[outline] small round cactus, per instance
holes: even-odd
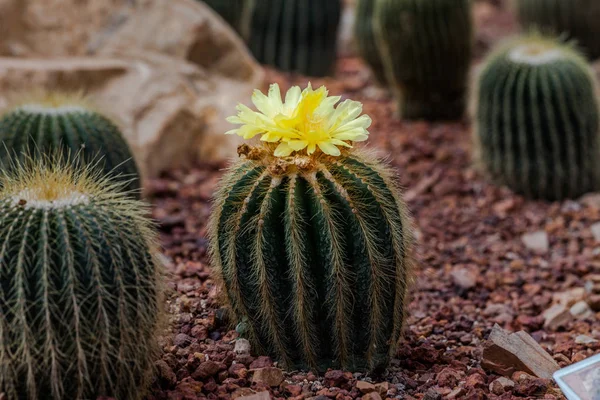
[[[233,132],[247,138],[259,135],[264,143],[256,147],[242,145],[238,151],[243,157],[222,180],[209,225],[213,268],[241,333],[248,337],[256,351],[274,356],[289,368],[306,367],[322,370],[332,367],[341,367],[351,370],[375,370],[386,366],[390,356],[394,355],[402,331],[412,264],[412,233],[407,211],[390,169],[372,156],[351,147],[353,142],[366,140],[371,119],[362,113],[361,103],[347,100],[334,108],[340,97],[328,97],[324,86],[318,90],[291,88],[283,104],[277,86],[272,84],[268,97],[257,91],[253,100],[261,114],[240,105],[239,114],[228,121],[244,125]]]
[[[120,399],[140,399],[149,383],[158,348],[156,338],[160,312],[159,264],[154,254],[156,247],[154,230],[146,216],[147,206],[121,192],[122,183],[112,183],[100,172],[94,173],[91,168],[79,169],[69,160],[56,156],[16,161],[11,171],[3,171],[0,195],[0,390],[8,399],[47,400],[74,399],[94,399],[101,395]]]
[[[517,0],[517,11],[520,22],[527,29],[537,29],[547,34],[564,35],[568,38],[574,39],[583,51],[585,55],[592,59],[600,57],[600,23],[600,3],[596,0]]]
[[[15,157],[22,159],[26,157],[53,153],[59,147],[65,156],[69,154],[81,154],[77,159],[80,163],[99,164],[106,174],[113,176],[115,180],[127,182],[122,188],[135,197],[139,197],[140,181],[138,170],[128,145],[117,126],[106,117],[97,112],[82,99],[77,96],[58,94],[51,94],[40,96],[33,96],[31,100],[24,101],[0,117],[0,167],[6,168]]]
[[[465,110],[467,82],[471,61],[473,31],[470,0],[376,0],[375,5],[375,13],[373,22],[380,53],[386,69],[387,76],[398,100],[398,112],[404,119],[446,120],[462,118]]]
[[[335,65],[338,28],[341,12],[341,0],[255,0],[250,29],[249,47],[259,62],[276,67],[284,71],[296,72],[311,76],[324,76],[332,73]]]
[[[385,86],[386,80],[384,64],[377,45],[373,23],[374,12],[376,0],[358,0],[356,7],[356,19],[354,27],[354,36],[359,53],[369,66],[378,85]]]
[[[570,46],[538,35],[529,35],[515,40],[503,46],[490,56],[479,76],[474,100],[476,107],[476,142],[478,146],[476,160],[495,180],[529,197],[553,200],[576,197],[590,191],[598,189],[600,149],[598,106],[595,90],[596,83],[589,66],[583,57]]]

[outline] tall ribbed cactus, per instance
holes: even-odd
[[[233,166],[220,185],[210,223],[212,258],[215,275],[221,283],[240,331],[249,338],[257,351],[275,356],[289,367],[309,367],[322,370],[335,365],[354,370],[376,369],[386,365],[389,356],[394,354],[403,326],[408,284],[410,280],[412,235],[406,207],[396,186],[392,171],[375,159],[358,150],[337,148],[351,145],[351,140],[365,140],[370,119],[364,116],[357,118],[362,108],[358,102],[345,101],[334,111],[333,106],[340,98],[322,97],[324,87],[315,92],[309,88],[298,97],[299,90],[286,96],[286,102],[282,107],[278,89],[272,86],[268,98],[255,94],[255,104],[274,122],[263,125],[248,108],[240,107],[240,115],[229,121],[246,124],[236,132],[248,138],[262,132],[264,140],[281,142],[257,147],[241,146],[239,152],[244,158]],[[295,139],[285,139],[293,131],[297,135]]]
[[[575,39],[586,55],[593,59],[600,57],[600,23],[600,3],[596,0],[517,0],[517,9],[520,22],[524,27],[537,29],[546,33],[559,34],[565,34],[570,38]]]
[[[376,0],[358,0],[355,13],[356,17],[354,28],[354,35],[358,50],[361,56],[366,62],[372,70],[375,80],[378,85],[384,86],[386,82],[385,70],[383,61],[377,45],[373,23],[374,12]]]
[[[569,46],[534,35],[517,39],[502,47],[492,55],[483,68],[477,83],[476,103],[476,141],[479,145],[477,160],[494,179],[527,196],[552,200],[574,197],[599,188],[600,169],[597,164],[600,159],[600,144],[598,106],[595,90],[596,83],[591,71],[584,58]]]
[[[398,100],[398,111],[401,116],[408,119],[424,119],[431,120],[460,118],[465,112],[465,95],[472,51],[472,37],[471,0],[376,0],[375,5],[374,26],[380,51],[390,82]]]
[[[261,63],[274,66],[285,71],[292,71],[311,76],[324,76],[332,73],[335,65],[338,28],[341,11],[341,0],[255,0],[253,15],[250,32],[249,47],[254,55]]]
[[[0,391],[10,399],[35,400],[94,399],[98,396],[107,396],[119,399],[139,399],[144,394],[158,349],[155,335],[160,314],[159,265],[154,257],[155,246],[153,229],[146,217],[147,209],[143,204],[128,197],[99,173],[70,168],[61,158],[43,158],[27,160],[2,177],[3,187],[0,191]]]
[[[7,168],[15,156],[22,160],[28,155],[51,154],[58,148],[62,149],[64,155],[80,153],[79,161],[83,163],[98,163],[107,174],[111,174],[117,181],[126,181],[128,185],[121,187],[126,191],[131,192],[132,196],[139,197],[140,182],[139,173],[129,147],[116,125],[107,118],[94,110],[78,97],[57,94],[36,97],[14,108],[0,117],[0,167]]]
[[[250,12],[251,4],[252,0],[202,0],[216,12],[238,32],[242,32],[245,13]]]

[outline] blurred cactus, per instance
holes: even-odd
[[[104,171],[118,181],[127,182],[123,189],[135,197],[139,197],[140,179],[137,167],[129,147],[116,125],[107,118],[89,107],[80,97],[56,94],[42,96],[35,96],[30,100],[22,103],[0,117],[0,166],[6,169],[15,157],[22,159],[27,155],[51,154],[58,148],[62,149],[64,155],[81,153],[77,159],[82,163],[98,163]]]
[[[600,4],[599,0],[517,0],[517,11],[520,22],[527,29],[536,29],[548,34],[562,35],[566,33],[566,38],[574,39],[586,55],[592,59],[600,57]]]
[[[583,56],[567,45],[535,35],[530,35],[511,42],[492,54],[482,70],[477,83],[477,90],[474,100],[476,107],[476,141],[479,146],[476,159],[495,180],[526,196],[551,200],[575,197],[599,188],[600,169],[597,164],[600,159],[600,146],[598,105],[595,91],[596,83],[590,68]]]
[[[461,118],[465,110],[465,97],[472,50],[472,35],[471,0],[376,0],[375,6],[374,24],[378,46],[386,69],[386,73],[398,100],[398,111],[403,118],[432,120]]]
[[[385,68],[377,44],[373,24],[374,11],[376,0],[358,0],[355,13],[356,17],[354,28],[354,35],[359,54],[364,59],[371,69],[377,84],[383,86],[386,84]]]
[[[336,51],[338,28],[341,12],[341,0],[254,0],[254,6],[250,27],[249,46],[252,52],[259,62],[276,67],[284,71],[291,71],[300,73],[310,76],[324,76],[333,73],[336,60]]]
[[[158,349],[155,335],[160,314],[159,265],[153,254],[156,247],[154,230],[146,217],[147,207],[121,193],[118,186],[99,173],[73,168],[60,158],[41,157],[20,162],[2,177],[4,184],[0,193],[0,326],[0,393],[4,392],[8,399],[36,400],[89,399],[105,396],[121,399],[140,399],[144,394]]]
[[[254,0],[202,0],[216,12],[238,32],[238,33],[243,34],[244,28],[244,21],[246,14],[251,11],[251,2]]]

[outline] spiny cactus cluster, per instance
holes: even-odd
[[[95,111],[77,96],[54,94],[35,96],[30,100],[25,101],[0,117],[0,166],[7,169],[15,158],[22,160],[28,156],[53,153],[57,149],[61,149],[64,155],[79,154],[77,161],[83,164],[99,164],[104,171],[119,181],[128,183],[122,188],[133,196],[139,197],[140,182],[139,173],[129,147],[116,125],[103,115]]]
[[[216,195],[214,210],[209,223],[212,259],[215,275],[220,282],[240,332],[248,337],[258,352],[274,356],[290,368],[307,367],[323,370],[334,365],[356,371],[383,368],[395,350],[402,331],[411,267],[412,234],[406,206],[402,200],[391,170],[376,159],[352,147],[352,142],[366,140],[371,120],[365,115],[359,117],[362,110],[360,103],[347,100],[334,109],[340,97],[330,98],[324,88],[313,91],[310,86],[301,93],[299,87],[292,88],[282,104],[277,85],[272,85],[268,97],[256,92],[253,100],[262,113],[240,106],[240,114],[229,121],[244,125],[233,132],[248,138],[260,133],[266,143],[257,147],[242,145],[238,151],[245,158],[235,164],[224,178]]]
[[[249,46],[252,52],[259,62],[276,67],[282,70],[297,72],[311,76],[323,76],[332,74],[336,59],[336,48],[338,29],[341,11],[341,0],[255,0],[254,5],[250,31]]]
[[[600,2],[593,0],[517,0],[517,9],[520,22],[527,29],[537,29],[547,34],[564,35],[568,38],[574,39],[588,57],[594,59],[600,57],[600,23]]]
[[[493,54],[483,68],[477,83],[476,100],[476,140],[479,144],[478,161],[494,179],[527,196],[552,200],[575,197],[598,188],[600,173],[598,166],[600,151],[598,104],[595,92],[596,82],[583,56],[570,47],[553,40],[533,35],[517,39],[502,47]]]
[[[153,228],[146,218],[147,208],[119,191],[119,184],[110,183],[100,172],[68,166],[70,160],[41,157],[20,162],[2,177],[3,186],[0,190],[0,391],[10,399],[36,400],[89,399],[105,396],[121,399],[139,399],[144,394],[157,352],[156,334],[160,314],[159,265],[154,257],[155,239]]]
[[[460,118],[465,112],[465,95],[472,51],[472,31],[471,4],[470,0],[376,0],[373,24],[380,53],[386,69],[388,78],[398,100],[398,109],[401,116],[408,119],[424,119],[431,120]]]
[[[376,0],[358,0],[355,13],[356,17],[354,28],[354,35],[359,53],[369,66],[374,76],[376,83],[381,86],[385,86],[386,81],[386,75],[383,61],[379,51],[374,29],[374,13]]]

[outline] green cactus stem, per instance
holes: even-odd
[[[345,151],[340,157],[321,155],[276,158],[270,148],[241,145],[239,152],[245,157],[232,167],[221,183],[210,222],[212,262],[236,321],[243,323],[245,332],[257,351],[274,356],[290,368],[311,368],[322,370],[332,367],[342,367],[351,370],[372,370],[385,367],[401,336],[412,265],[411,251],[413,239],[406,205],[402,200],[391,170],[376,159],[358,150]]]
[[[64,155],[81,153],[77,160],[82,163],[98,163],[105,172],[121,182],[128,182],[122,188],[136,198],[140,195],[140,179],[137,167],[129,147],[116,125],[106,117],[96,111],[83,100],[75,96],[56,94],[41,96],[35,96],[30,100],[23,102],[0,117],[0,167],[7,168],[15,157],[22,160],[26,157],[53,153],[59,147]]]
[[[512,41],[491,55],[483,67],[478,81],[474,100],[476,105],[476,125],[477,161],[495,181],[508,186],[517,192],[529,197],[553,200],[576,197],[598,188],[600,173],[597,162],[600,158],[600,146],[598,104],[595,92],[596,82],[589,66],[582,55],[568,45],[536,35],[529,35]]]
[[[376,0],[358,0],[356,7],[356,18],[354,28],[354,36],[359,53],[369,66],[372,72],[376,82],[380,86],[385,86],[386,82],[386,78],[384,64],[377,45],[373,23],[374,11]]]
[[[112,183],[100,172],[72,167],[60,157],[16,161],[15,168],[3,172],[3,186],[0,190],[0,390],[8,399],[31,400],[96,399],[99,395],[120,399],[140,399],[147,388],[158,349],[156,337],[160,314],[159,264],[154,255],[156,248],[154,229],[146,217],[148,210],[144,204],[125,195],[118,187],[123,185]]]
[[[259,62],[273,66],[284,71],[298,72],[310,76],[323,76],[332,74],[335,66],[338,29],[341,12],[341,0],[255,0],[250,30],[249,46],[252,52]]]
[[[459,119],[463,116],[465,109],[466,91],[472,51],[472,35],[471,0],[376,0],[375,5],[375,13],[373,21],[380,53],[386,69],[386,76],[398,101],[398,111],[401,117],[408,119],[442,120]]]

